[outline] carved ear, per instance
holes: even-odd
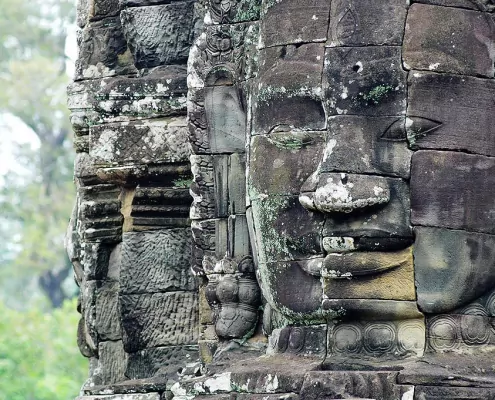
[[[442,126],[444,123],[426,118],[413,116],[408,116],[406,119],[406,125],[407,139],[411,148],[417,148],[416,144],[419,140],[427,135],[431,134]]]

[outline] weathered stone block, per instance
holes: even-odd
[[[389,400],[406,399],[413,397],[401,397],[407,392],[415,393],[413,387],[404,385],[397,385],[395,381],[397,373],[393,372],[341,371],[333,371],[330,373],[326,371],[311,372],[307,375],[300,393],[300,400],[307,400],[349,398],[355,398]]]
[[[120,295],[121,320],[123,331],[124,348],[129,353],[151,347],[166,346],[173,346],[196,343],[198,336],[198,295],[194,293],[182,292],[167,293]]]
[[[184,118],[168,118],[170,119],[153,120],[142,122],[119,123],[98,125],[90,128],[90,155],[96,165],[106,165],[136,163],[176,162],[188,160],[189,150],[186,143],[187,137],[187,125]]]
[[[97,78],[122,74],[131,74],[136,72],[122,29],[120,21],[118,17],[110,17],[103,20],[94,22],[86,25],[78,34],[78,45],[79,53],[76,63],[75,80]]]
[[[448,151],[443,152],[435,151],[418,151],[413,156],[412,161],[411,184],[411,219],[413,224],[417,225],[460,229],[495,234],[495,195],[493,191],[495,187],[495,158]]]
[[[182,0],[119,0],[119,3],[124,7],[138,7],[154,5],[167,4],[178,1],[184,1]]]
[[[443,7],[419,4],[413,4],[410,8],[407,18],[403,57],[405,66],[409,69],[414,69],[491,77],[494,77],[494,61],[495,57],[491,48],[495,39],[495,31],[493,27],[493,21],[489,15],[473,11],[449,7]]]
[[[401,66],[401,48],[389,46],[369,46],[371,47],[348,48],[327,48],[325,55],[325,65],[323,83],[325,94],[325,104],[327,115],[346,114],[377,116],[388,116],[405,114],[406,108],[406,73]]]
[[[482,400],[483,399],[490,399],[495,397],[495,390],[488,388],[462,387],[429,386],[417,385],[414,391],[415,399],[424,400],[431,400],[446,399],[453,400],[476,399]]]
[[[101,395],[87,396],[77,397],[76,400],[160,400],[160,396],[159,393],[144,393],[140,394],[127,394],[105,395]]]
[[[173,2],[169,4],[144,7],[133,7],[124,9],[121,13],[122,25],[137,68],[148,68],[166,64],[185,63],[192,41],[193,13],[193,2]]]
[[[87,280],[101,280],[107,278],[110,256],[112,247],[108,245],[100,243],[85,243],[83,247],[82,260],[82,264],[84,268],[84,275]]]
[[[408,101],[406,129],[409,142],[412,148],[429,149],[446,149],[459,150],[491,156],[495,156],[495,82],[491,80],[453,75],[413,72],[409,77]]]
[[[198,346],[175,346],[173,347],[162,347],[148,348],[135,353],[129,354],[128,365],[125,374],[129,379],[141,379],[151,377],[155,375],[166,375],[176,379],[178,373],[187,363],[193,363],[198,361]]]
[[[119,317],[118,304],[119,286],[118,282],[104,282],[102,286],[96,289],[96,316],[95,327],[100,341],[109,340],[114,341],[122,339],[122,335]]]
[[[121,278],[121,293],[126,294],[149,293],[183,290],[194,290],[197,286],[195,279],[190,270],[190,248],[191,244],[190,233],[188,228],[140,232],[131,232],[123,234]]]
[[[267,351],[268,354],[273,353],[296,354],[300,356],[325,357],[327,350],[327,325],[313,325],[311,326],[300,326],[294,327],[290,326],[280,329],[276,329],[270,334],[269,341],[269,347]]]
[[[473,353],[492,350],[495,348],[495,335],[492,327],[495,322],[493,318],[481,315],[437,315],[427,319],[427,340],[429,352],[446,352]]]
[[[268,136],[256,136],[251,139],[251,148],[249,186],[249,193],[252,201],[260,195],[299,195],[302,185],[316,169],[321,159],[325,144],[324,132],[303,132],[290,130],[286,132],[273,133]]]
[[[481,11],[485,11],[492,12],[495,10],[495,5],[492,0],[415,0],[415,2],[436,5],[448,7],[454,7],[470,9]]]
[[[495,236],[478,233],[447,229],[423,227],[415,227],[416,239],[414,247],[415,273],[418,301],[419,306],[422,311],[433,314],[451,311],[463,306],[476,299],[494,287],[495,271]]]
[[[120,212],[119,207],[120,201],[119,199],[120,191],[116,186],[107,184],[93,185],[95,186],[79,187],[79,196],[78,221],[77,230],[82,239],[88,242],[116,243],[121,240],[122,227],[123,217]],[[94,265],[93,267],[89,267],[90,261],[84,265],[89,268],[101,268]],[[91,269],[87,273],[92,274]]]
[[[77,25],[82,28],[91,21],[95,21],[103,18],[110,17],[114,17],[119,15],[120,9],[119,4],[119,0],[77,0]]]
[[[277,2],[264,1],[262,7],[262,17],[260,31],[260,43],[262,47],[270,47],[276,45],[325,41],[327,37],[328,22],[330,5],[329,1],[321,0],[315,0],[307,1],[303,4],[295,0],[287,0],[283,1]]]
[[[387,300],[365,299],[341,299],[325,298],[322,302],[322,307],[324,312],[332,316],[336,316],[344,321],[357,321],[361,320],[372,321],[401,320],[422,319],[423,315],[418,309],[416,301],[401,301]]]
[[[328,45],[331,47],[340,46],[397,45],[402,45],[403,31],[406,17],[407,7],[407,3],[400,0],[381,0],[370,2],[365,2],[358,0],[339,0],[332,2],[330,16],[329,39]]]
[[[351,365],[359,360],[377,360],[378,356],[385,360],[390,360],[413,356],[422,356],[425,349],[425,327],[424,318],[397,320],[387,321],[382,320],[372,321],[361,321],[352,319],[348,322],[345,321],[329,328],[328,345],[328,357],[326,361],[332,370],[332,360],[335,356],[338,360],[347,359]]]

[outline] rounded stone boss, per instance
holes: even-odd
[[[236,287],[238,280],[254,279],[249,270],[240,271],[236,265],[252,257],[264,300],[263,327],[274,350],[365,357],[401,357],[422,355],[424,351],[484,351],[495,343],[492,321],[495,313],[495,157],[494,4],[485,0],[424,0],[412,2],[401,0],[310,0],[269,0],[261,2],[210,1],[205,27],[190,54],[188,70],[188,105],[194,202],[192,207],[195,271],[206,276],[206,286]],[[240,329],[232,321],[241,309],[229,300],[229,326],[218,313],[202,324],[222,326],[221,338],[245,336],[254,325]],[[203,337],[199,342],[212,349],[214,338]],[[226,263],[235,267],[225,271]]]

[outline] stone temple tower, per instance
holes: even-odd
[[[68,89],[76,155],[74,170],[78,195],[67,234],[67,247],[80,289],[78,343],[82,354],[90,359],[89,377],[77,400],[186,400],[365,399],[386,400],[495,399],[495,2],[486,0],[78,0],[78,57],[75,79]]]

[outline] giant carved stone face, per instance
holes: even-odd
[[[287,0],[264,3],[261,14],[258,60],[259,70],[248,99],[249,144],[247,186],[258,277],[269,305],[294,323],[313,323],[338,317],[351,322],[335,332],[334,351],[340,351],[338,337],[372,335],[364,342],[371,354],[385,344],[373,340],[373,328],[382,339],[390,329],[391,340],[398,349],[423,347],[414,337],[424,335],[423,314],[427,316],[431,346],[436,350],[458,346],[495,343],[483,318],[495,315],[495,214],[495,107],[493,6],[485,2],[426,0],[409,5],[407,0],[313,0],[308,2]],[[344,346],[350,352],[359,340],[346,339]]]

